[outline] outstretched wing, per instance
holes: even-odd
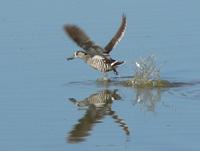
[[[68,35],[76,44],[82,48],[88,53],[93,56],[94,55],[103,55],[103,53],[104,49],[94,43],[84,31],[77,26],[75,25],[65,25],[64,28],[64,30]]]
[[[122,17],[122,21],[120,26],[117,32],[111,40],[106,46],[104,49],[104,53],[105,53],[109,54],[112,49],[118,44],[123,37],[126,29],[127,24],[126,17],[123,13]]]

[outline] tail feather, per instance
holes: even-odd
[[[115,62],[111,63],[112,68],[113,67],[124,63],[124,61],[113,61]]]

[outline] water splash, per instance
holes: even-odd
[[[135,63],[135,74],[134,76],[135,82],[146,82],[154,80],[160,80],[160,71],[156,65],[156,60],[154,55],[150,55],[152,56],[149,56],[145,58],[141,58],[137,61]]]
[[[156,60],[154,55],[150,55],[150,56],[144,58],[140,58],[139,60],[135,62],[135,73],[132,78],[123,82],[123,84],[127,86],[142,87],[169,87],[174,85],[165,80],[161,80],[160,77],[160,70],[157,66],[156,64]]]

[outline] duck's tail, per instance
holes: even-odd
[[[124,63],[126,62],[124,61],[117,61],[117,60],[111,63],[112,68],[113,67],[115,67]]]

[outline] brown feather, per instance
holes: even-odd
[[[105,48],[104,53],[105,53],[109,54],[110,52],[122,38],[126,29],[127,24],[126,17],[125,15],[122,15],[122,21],[120,26],[118,30],[114,36],[111,40],[105,47],[104,50]]]
[[[103,56],[103,53],[104,49],[100,47],[101,46],[95,44],[84,31],[77,26],[75,25],[65,25],[64,28],[64,30],[67,34],[76,44],[82,48],[89,54],[93,56],[95,55],[99,55]]]
[[[86,50],[87,50],[94,44],[90,39],[88,35],[87,37],[87,34],[77,26],[75,25],[65,25],[64,28],[64,30],[68,35],[77,45]]]

